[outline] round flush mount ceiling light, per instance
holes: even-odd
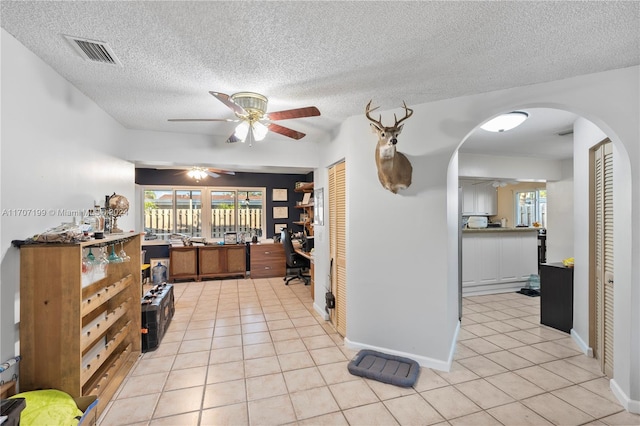
[[[494,132],[502,132],[510,130],[518,126],[524,122],[528,117],[528,113],[521,111],[513,111],[513,112],[502,114],[490,120],[481,126],[482,129],[487,131]]]

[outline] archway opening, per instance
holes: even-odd
[[[454,156],[459,179],[471,179],[496,188],[496,192],[510,188],[509,201],[506,208],[513,216],[514,220],[507,220],[507,227],[517,226],[520,222],[515,197],[517,186],[525,184],[536,187],[544,187],[546,199],[545,214],[545,226],[547,247],[546,262],[556,262],[568,257],[580,258],[580,264],[575,267],[574,312],[570,335],[583,353],[590,354],[591,343],[589,329],[591,321],[591,301],[589,297],[589,244],[587,228],[589,215],[589,149],[608,136],[614,143],[618,155],[616,159],[615,182],[631,180],[629,157],[621,142],[610,128],[600,120],[556,106],[545,107],[537,105],[530,110],[554,110],[549,112],[574,118],[569,129],[565,126],[556,128],[554,138],[569,138],[570,157],[561,158],[545,157],[545,144],[552,143],[552,138],[536,137],[534,133],[526,137],[509,139],[518,139],[527,146],[504,145],[508,132],[501,134],[503,144],[486,142],[482,148],[483,135],[479,133],[481,123],[463,139]],[[631,238],[622,228],[620,218],[616,216],[615,229],[615,250],[627,258],[631,256]],[[621,216],[628,216],[631,209],[631,193],[628,185],[621,185],[616,190],[616,199],[623,199],[626,205],[615,205],[616,212],[626,208],[627,212],[621,211]],[[464,253],[451,261],[460,264],[458,281],[460,298],[463,296],[464,258]],[[631,289],[628,283],[616,289],[616,300],[631,298]],[[631,277],[630,266],[621,262],[619,272],[625,277]],[[505,215],[497,212],[487,216],[488,222],[500,221]],[[629,329],[629,317],[615,323],[623,330]],[[500,290],[487,288],[486,294],[500,294]],[[463,232],[461,228],[459,242],[463,247]],[[584,223],[584,235],[580,228],[579,223]],[[462,216],[463,211],[461,205],[458,214]],[[519,105],[518,110],[528,110]]]

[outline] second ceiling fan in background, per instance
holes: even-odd
[[[298,140],[304,137],[304,133],[273,123],[275,121],[316,116],[320,116],[320,111],[314,106],[267,113],[268,98],[260,94],[251,92],[241,92],[231,95],[210,91],[209,93],[231,109],[237,115],[235,119],[214,118],[192,119],[171,119],[167,121],[216,121],[239,122],[233,134],[226,140],[229,143],[250,141],[261,141],[266,135],[270,131]]]

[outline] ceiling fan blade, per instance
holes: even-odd
[[[231,100],[229,95],[222,93],[217,92],[209,91],[210,94],[215,97],[221,102],[231,109],[235,113],[241,115],[247,115],[247,112],[242,107]]]
[[[220,174],[216,173],[211,171],[205,170],[205,173],[209,176],[215,178],[217,178],[221,176]]]
[[[234,119],[168,119],[168,121],[175,122],[188,122],[209,121],[230,122],[236,122],[240,120]]]
[[[218,174],[235,175],[235,172],[226,170],[213,168],[209,168],[208,170],[214,173]]]
[[[234,143],[239,142],[242,140],[235,136],[235,129],[234,132],[230,135],[226,141],[228,143]]]
[[[266,125],[271,131],[298,140],[306,136],[305,134],[286,127],[284,127],[274,123],[270,123]]]
[[[301,108],[288,110],[273,112],[267,114],[267,118],[274,121],[279,120],[308,117],[317,116],[321,115],[319,110],[313,106]]]

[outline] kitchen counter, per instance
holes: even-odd
[[[462,233],[494,233],[517,232],[533,232],[533,231],[537,232],[542,228],[526,227],[521,227],[517,228],[509,227],[505,228],[499,227],[494,228],[486,228],[472,229],[464,228]]]
[[[538,273],[538,228],[485,228],[483,229],[465,229],[462,235],[462,290],[464,296],[511,292],[517,291],[524,287],[530,275]]]

